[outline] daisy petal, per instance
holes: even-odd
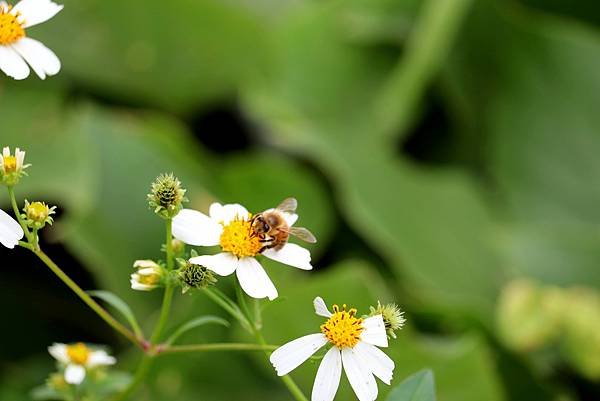
[[[223,252],[215,255],[205,255],[194,257],[190,259],[190,263],[200,265],[205,267],[216,273],[221,276],[227,276],[233,273],[237,268],[239,264],[239,260],[232,254],[227,252]]]
[[[324,301],[321,297],[316,297],[313,302],[316,314],[323,317],[329,318],[333,315],[332,314],[328,309]]]
[[[90,353],[89,359],[87,363],[89,367],[101,366],[106,365],[112,365],[116,363],[116,358],[109,355],[103,350],[98,350]]]
[[[371,372],[389,386],[392,379],[395,365],[392,359],[388,357],[385,353],[373,345],[360,341],[354,346],[354,350],[364,364]]]
[[[65,344],[61,343],[54,343],[52,346],[48,347],[48,351],[54,358],[60,362],[65,364],[69,363],[70,360],[67,353],[67,349]]]
[[[217,222],[222,222],[223,205],[217,202],[214,203],[213,202],[209,208],[209,216],[214,220]]]
[[[388,341],[384,323],[383,319],[381,315],[377,315],[368,318],[363,321],[363,325],[364,329],[360,335],[360,339],[365,342],[374,345],[382,347],[388,347]]]
[[[286,243],[280,250],[268,249],[262,252],[263,255],[273,260],[295,267],[305,270],[310,270],[314,267],[310,264],[311,258],[310,252],[306,249],[296,244]]]
[[[222,232],[222,226],[211,219],[202,213],[191,209],[182,209],[173,220],[173,233],[174,237],[190,245],[199,246],[211,246],[218,245],[220,240],[220,236]]]
[[[30,70],[26,63],[16,51],[10,47],[4,46],[0,46],[0,69],[7,75],[17,80],[21,80],[27,78],[29,75]]]
[[[65,377],[65,381],[70,384],[78,385],[84,380],[86,373],[85,369],[82,365],[69,364],[66,368],[64,373]]]
[[[297,221],[299,217],[298,214],[294,213],[293,213],[283,212],[284,218],[289,226],[293,226],[293,224]]]
[[[263,298],[268,297],[270,301],[276,299],[278,295],[278,292],[270,279],[264,269],[256,259],[250,257],[239,259],[239,264],[236,271],[237,277],[243,290],[250,296],[254,298]]]
[[[19,240],[23,238],[24,234],[22,227],[9,215],[0,209],[0,243],[6,247],[12,249],[18,244]]]
[[[51,76],[56,74],[60,71],[61,65],[60,61],[56,55],[39,41],[26,37],[25,37],[12,44],[12,46],[27,62],[39,77],[43,80],[47,75]]]
[[[222,207],[221,212],[222,225],[228,225],[232,221],[236,219],[247,220],[249,216],[249,213],[246,208],[239,204],[227,204]]]
[[[13,14],[20,13],[24,22],[23,27],[26,28],[46,21],[55,16],[58,12],[62,10],[63,6],[56,4],[49,0],[22,0],[17,4],[15,5],[11,12]]]
[[[342,366],[341,353],[337,347],[332,347],[325,355],[318,369],[312,391],[311,401],[332,401],[334,398],[338,388],[341,376]]]
[[[285,344],[274,351],[270,356],[270,360],[276,371],[279,377],[287,374],[299,366],[317,351],[327,343],[327,338],[321,333],[304,336]]]
[[[363,366],[360,360],[352,348],[346,348],[342,350],[342,358],[344,369],[353,390],[360,401],[372,401],[376,399],[378,391],[374,376],[370,371]]]

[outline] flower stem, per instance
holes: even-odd
[[[10,200],[15,216],[17,220],[21,226],[28,241],[28,242],[34,246],[37,246],[34,243],[33,238],[26,224],[22,220],[21,216],[16,200],[14,190],[12,186],[8,186],[8,192]]]
[[[125,400],[131,395],[132,395],[139,385],[144,381],[145,377],[149,370],[151,366],[153,361],[153,357],[147,354],[144,354],[142,359],[136,370],[134,377],[125,390],[113,397],[111,401],[120,401]]]
[[[198,352],[221,351],[272,351],[278,348],[279,346],[263,344],[229,343],[213,343],[209,344],[196,344],[172,346],[168,346],[159,350],[157,354],[188,352]]]
[[[50,268],[50,270],[74,292],[78,295],[81,300],[85,303],[108,324],[114,329],[121,334],[138,347],[143,348],[141,343],[144,339],[137,338],[134,333],[118,321],[100,305],[95,301],[82,289],[40,249],[32,249],[32,252]]]
[[[238,306],[234,304],[231,304],[224,299],[225,295],[221,295],[215,290],[208,288],[204,288],[204,293],[214,302],[221,307],[226,311],[239,322],[244,329],[250,333],[253,333],[253,328],[252,330],[251,324],[241,311],[240,311]]]
[[[156,344],[158,342],[167,323],[171,307],[175,286],[167,279],[166,283],[160,315],[158,322],[154,330],[150,340],[152,344]],[[166,250],[167,268],[169,272],[173,270],[174,262],[172,244],[172,219],[166,219]]]

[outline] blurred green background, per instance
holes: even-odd
[[[288,195],[299,199],[300,224],[310,228],[320,240],[312,249],[315,270],[309,273],[264,262],[283,299],[265,310],[265,337],[275,345],[317,330],[322,320],[313,314],[311,300],[319,294],[329,303],[349,303],[365,313],[377,300],[398,302],[406,311],[408,324],[387,351],[396,362],[394,385],[423,367],[434,370],[439,401],[600,400],[600,153],[600,6],[596,1],[536,0],[187,0],[159,1],[64,0],[65,9],[51,21],[27,31],[59,55],[64,68],[56,78],[15,82],[4,76],[0,79],[0,144],[23,147],[32,166],[16,193],[21,199],[46,200],[60,207],[57,223],[42,234],[45,248],[85,289],[109,289],[130,303],[148,330],[156,319],[160,293],[136,293],[128,287],[134,259],[161,258],[162,225],[148,209],[145,198],[150,182],[161,172],[174,172],[185,183],[193,209],[206,210],[211,201],[239,202],[256,211],[272,207]],[[119,369],[132,369],[140,358],[25,250],[1,249],[0,295],[4,326],[0,332],[0,400],[29,400],[29,389],[42,383],[55,364],[45,350],[53,341],[107,343],[119,358]],[[153,371],[136,400],[284,400],[291,399],[261,354],[215,353],[163,357],[162,369]],[[176,297],[173,325],[198,314],[222,313],[200,295]],[[241,330],[207,327],[185,334],[184,343],[247,339]],[[292,374],[308,393],[318,365],[308,362]],[[354,399],[345,378],[336,399]],[[379,382],[382,400],[390,389]],[[8,211],[8,197],[2,196],[0,205]],[[231,278],[219,282],[228,292]]]

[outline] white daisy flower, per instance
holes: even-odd
[[[318,369],[312,392],[311,401],[332,401],[338,388],[343,367],[353,390],[360,401],[372,401],[377,398],[378,392],[375,376],[389,385],[392,379],[395,363],[376,346],[387,347],[388,343],[384,321],[381,315],[364,318],[356,318],[356,309],[346,310],[346,304],[341,310],[337,305],[333,306],[334,314],[328,310],[322,298],[318,297],[314,299],[315,314],[328,318],[327,322],[321,326],[321,333],[308,335],[292,341],[280,347],[272,353],[270,360],[279,376],[286,375],[300,365],[329,342],[333,345],[326,353]]]
[[[0,209],[0,243],[4,246],[8,248],[13,249],[19,242],[24,236],[24,232],[22,228],[17,221],[9,215]]]
[[[22,0],[13,7],[5,1],[0,1],[0,68],[4,73],[13,78],[19,80],[27,78],[30,72],[29,65],[41,79],[58,73],[61,67],[60,61],[54,53],[40,42],[26,36],[26,28],[45,22],[57,14],[64,6],[58,5],[49,0]]]
[[[130,278],[131,288],[135,290],[148,291],[153,290],[159,286],[162,276],[162,268],[155,262],[151,260],[138,260],[134,262],[133,267],[139,270],[135,273],[131,274],[131,280]]]
[[[287,243],[280,249],[264,249],[264,245],[259,236],[254,235],[251,225],[251,214],[242,206],[238,204],[225,204],[213,203],[210,207],[208,216],[195,210],[183,209],[173,220],[173,234],[177,239],[194,246],[221,246],[222,252],[215,255],[204,255],[189,259],[191,263],[203,266],[222,276],[227,276],[235,272],[242,288],[248,295],[254,298],[267,298],[271,300],[277,298],[278,294],[277,290],[256,257],[259,253],[269,258],[288,265],[305,270],[312,270],[310,251],[300,246],[292,243]],[[283,216],[290,227],[298,220],[298,214],[285,212]]]
[[[93,350],[83,343],[79,343],[67,345],[62,343],[56,343],[48,348],[49,353],[65,367],[64,374],[66,383],[77,385],[83,382],[85,378],[87,370],[102,366],[112,365],[116,363],[116,359],[106,353],[106,351],[99,349]]]

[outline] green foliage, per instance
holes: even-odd
[[[434,376],[432,370],[423,370],[412,375],[407,378],[394,389],[388,396],[387,401],[436,401],[435,391]]]

